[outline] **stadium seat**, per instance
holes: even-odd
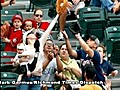
[[[9,57],[7,58],[11,57],[15,57],[17,53],[16,52],[6,51],[1,51],[1,58],[2,58],[5,57],[3,58]]]
[[[112,26],[107,28],[106,29],[104,35],[105,33],[105,40],[107,51],[107,56],[110,61],[114,63],[116,63],[114,62],[120,63],[119,59],[120,61],[120,26]]]
[[[85,37],[85,39],[87,35],[92,34],[96,36],[102,41],[104,38],[104,31],[106,27],[106,22],[105,13],[104,9],[98,8],[100,7],[89,6],[87,7],[85,7],[81,9],[78,11],[79,17],[79,23],[81,27],[82,31],[82,33]]]
[[[1,82],[0,89],[3,90],[16,90],[16,86],[15,83],[18,77],[18,74],[17,73],[9,72],[1,72]],[[6,83],[8,84],[3,84]],[[3,82],[5,83],[2,83]]]
[[[0,39],[1,40],[0,45],[0,51],[3,51],[5,46],[6,46],[6,42],[4,42]]]
[[[13,10],[1,10],[1,22],[2,22],[6,21],[11,22],[13,16],[17,14],[20,15],[21,15],[22,18],[22,14],[21,11]]]
[[[32,11],[33,13],[34,7],[35,6],[42,8],[48,8],[50,6],[51,0],[30,0],[29,8],[27,9],[27,13],[28,12]],[[31,11],[31,9],[32,9],[32,10]]]
[[[107,27],[112,26],[120,26],[120,13],[118,14],[117,15],[111,12],[108,12],[107,10],[105,11],[106,15],[107,25]]]

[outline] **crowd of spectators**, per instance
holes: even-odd
[[[84,8],[86,3],[95,6],[105,9],[114,13],[119,13],[120,11],[120,2],[116,0],[68,0],[67,5],[68,9],[66,9],[61,14],[58,9],[57,12],[60,15],[59,20],[60,32],[59,36],[63,36],[61,37],[63,38],[59,37],[59,40],[66,40],[64,41],[66,42],[59,46],[54,44],[54,39],[51,34],[52,30],[47,29],[50,25],[50,23],[48,22],[43,22],[43,17],[44,13],[43,13],[42,9],[38,8],[33,12],[33,16],[32,19],[29,18],[25,20],[19,15],[14,15],[11,20],[12,22],[12,26],[8,23],[10,22],[5,22],[9,27],[6,33],[9,33],[7,37],[2,36],[4,37],[1,38],[3,42],[6,42],[6,47],[5,45],[4,51],[18,52],[14,59],[10,60],[13,62],[13,66],[17,67],[19,71],[19,73],[18,71],[19,76],[16,83],[17,85],[17,90],[88,90],[88,88],[91,90],[111,90],[111,81],[106,78],[108,75],[115,76],[118,74],[118,71],[112,67],[108,61],[104,59],[105,55],[105,50],[104,46],[100,45],[100,41],[99,40],[96,36],[92,35],[90,35],[86,42],[80,35],[80,33],[76,34],[75,35],[76,39],[78,40],[81,47],[78,51],[73,49],[68,36],[65,30],[64,30],[67,14],[71,12],[75,20],[77,17],[77,10],[81,8]],[[7,1],[1,0],[1,5],[2,7],[7,6],[13,4],[15,4],[16,0],[9,0]],[[77,60],[80,60],[80,64],[78,64]],[[27,84],[27,82],[32,82],[32,84]],[[86,82],[81,84],[80,81]],[[37,81],[37,84],[34,83],[34,81]],[[100,83],[95,83],[95,82],[99,82]],[[73,84],[77,83],[77,85]]]

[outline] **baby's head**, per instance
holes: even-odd
[[[22,28],[27,31],[33,29],[31,28],[36,28],[37,26],[36,22],[30,19],[26,19],[23,23],[22,27],[23,26]]]
[[[24,29],[27,31],[32,29],[32,22],[30,21],[26,21],[25,24]]]

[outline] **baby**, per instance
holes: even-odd
[[[26,37],[28,33],[33,32],[34,32],[34,31],[37,27],[37,25],[35,21],[30,19],[25,19],[27,20],[23,21],[22,25],[23,31],[22,29],[23,35],[23,42],[27,41],[26,40]]]
[[[29,55],[30,57],[29,52],[25,51],[25,44],[23,43],[19,43],[17,46],[17,53],[14,59],[11,59],[12,63],[13,61],[13,66],[17,66],[19,75],[17,80],[17,84],[19,84],[20,80],[21,81],[23,74],[27,74],[28,78],[31,74],[31,73],[28,67],[28,63],[29,57]]]

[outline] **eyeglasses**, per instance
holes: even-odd
[[[37,16],[43,17],[43,15],[37,14],[34,16],[39,17]]]
[[[46,43],[45,45],[49,46],[53,46],[53,43]]]

